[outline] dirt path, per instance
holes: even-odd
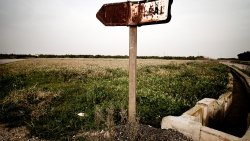
[[[4,64],[13,62],[25,60],[26,59],[0,59],[0,64]]]
[[[240,69],[243,70],[248,70],[250,67],[249,65],[240,64],[236,63],[232,63],[228,61],[221,61],[220,63],[230,66],[235,66]]]

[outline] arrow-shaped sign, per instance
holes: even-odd
[[[153,1],[148,0],[149,2],[144,1],[134,2],[126,2],[116,3],[104,4],[101,8],[97,13],[96,16],[104,25],[109,26],[139,26],[144,25],[155,24],[166,23],[170,21],[171,17],[171,5],[173,0],[157,0]]]

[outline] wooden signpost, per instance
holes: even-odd
[[[129,95],[128,116],[128,121],[133,124],[136,120],[136,67],[137,45],[137,26],[156,24],[168,23],[171,19],[171,7],[173,0],[144,0],[146,1],[131,2],[131,1],[116,3],[104,4],[101,8],[96,15],[97,19],[102,22],[106,26],[129,26]]]

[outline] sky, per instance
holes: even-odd
[[[108,55],[129,55],[129,27],[124,26],[115,27],[105,26],[96,18],[96,14],[103,4],[123,1],[118,0],[28,0],[0,0],[0,53],[29,54],[61,54]],[[172,18],[170,22],[166,24],[150,25],[138,27],[137,32],[138,36],[137,51],[137,56],[203,56],[211,58],[228,58],[237,57],[237,54],[250,50],[250,0],[173,0],[172,9]]]

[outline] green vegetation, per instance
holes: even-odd
[[[45,69],[17,72],[12,72],[7,64],[0,67],[1,74],[0,77],[0,121],[6,123],[10,126],[15,126],[24,125],[28,126],[31,134],[40,137],[48,139],[63,140],[70,138],[80,130],[85,131],[107,129],[110,124],[109,119],[112,119],[116,125],[125,123],[127,115],[128,75],[127,71],[122,69],[112,69],[108,68],[104,69],[86,69],[81,71],[77,71],[66,69]],[[159,127],[162,117],[169,115],[179,115],[194,105],[199,100],[205,97],[209,97],[216,98],[225,91],[227,83],[228,69],[224,66],[215,62],[210,61],[201,63],[192,62],[185,64],[174,64],[154,66],[144,66],[138,69],[137,90],[137,115],[141,123]],[[83,117],[76,115],[79,113],[84,113]]]

